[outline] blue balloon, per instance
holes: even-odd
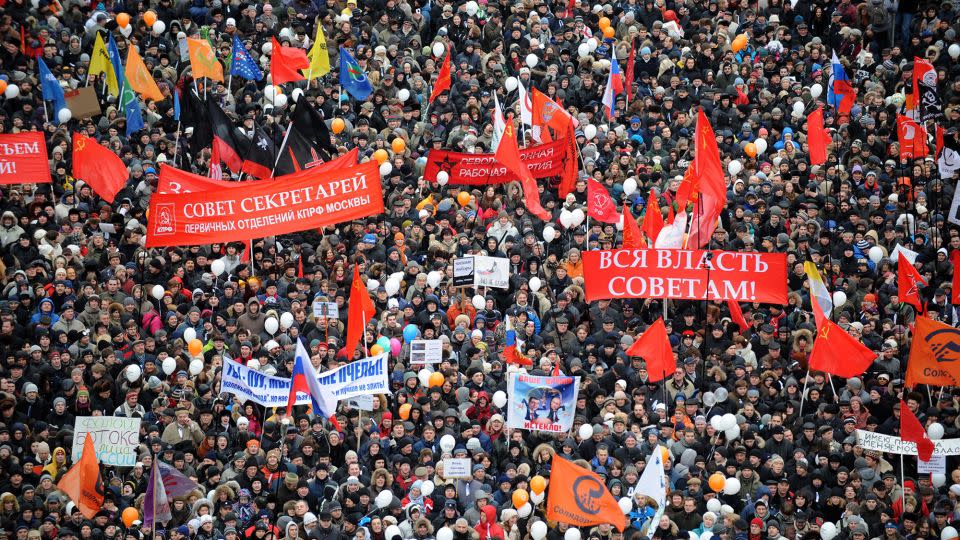
[[[412,324],[408,324],[403,331],[403,337],[406,342],[411,342],[419,336],[419,330],[416,326]]]

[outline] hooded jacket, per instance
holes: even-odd
[[[480,540],[492,540],[496,538],[504,540],[505,536],[504,531],[501,526],[497,523],[497,515],[496,507],[492,505],[487,505],[480,509],[484,518],[474,528],[480,536]]]

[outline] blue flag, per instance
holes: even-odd
[[[340,83],[343,89],[348,92],[351,96],[358,100],[365,100],[372,92],[372,85],[361,67],[353,57],[342,47],[340,47]]]
[[[180,121],[180,115],[181,111],[179,97],[179,91],[174,90],[174,121]]]
[[[122,89],[120,100],[120,107],[124,112],[126,120],[126,136],[129,137],[134,133],[144,128],[145,126],[140,107],[139,99],[134,91],[125,76],[121,81],[123,81]]]
[[[52,101],[54,104],[54,109],[53,120],[59,123],[58,113],[61,109],[66,108],[65,96],[62,88],[58,80],[49,69],[41,57],[38,57],[42,96],[45,101]]]
[[[121,85],[124,83],[124,72],[122,59],[118,48],[112,33],[109,33],[109,36],[107,46],[107,51],[110,57],[110,60],[118,81]],[[122,86],[121,87],[121,93],[122,91]]]
[[[231,75],[236,75],[248,80],[254,80],[259,81],[263,79],[263,74],[242,43],[236,35],[234,34],[232,52]]]

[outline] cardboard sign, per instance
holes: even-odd
[[[945,474],[946,470],[946,455],[933,455],[929,461],[924,461],[918,458],[917,469],[918,473],[941,474]]]
[[[89,86],[73,90],[64,92],[68,108],[71,110],[74,119],[82,119],[102,115],[102,110],[94,88]]]
[[[94,444],[99,462],[104,465],[127,467],[133,467],[137,460],[136,448],[139,444],[139,436],[140,418],[134,418],[110,416],[88,417],[76,417],[71,455],[74,463],[78,462],[82,454],[84,444],[86,437],[93,437]]]
[[[472,461],[468,458],[447,458],[443,460],[445,478],[462,479],[471,478]]]
[[[442,343],[440,339],[430,340],[424,340],[420,339],[411,341],[410,364],[429,364],[440,363],[442,360]]]

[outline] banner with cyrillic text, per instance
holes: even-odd
[[[602,299],[633,298],[702,299],[781,304],[787,304],[787,263],[785,254],[663,249],[610,250],[584,251],[583,256],[586,295],[588,302]]]
[[[438,173],[445,170],[449,175],[448,183],[456,185],[477,185],[502,184],[519,180],[515,175],[507,171],[506,167],[496,161],[494,154],[476,154],[457,152],[446,150],[429,150],[427,158],[427,163],[424,170],[424,179],[431,182],[436,182]],[[570,152],[571,145],[565,137],[549,143],[537,145],[520,150],[521,159],[528,167],[533,177],[537,179],[558,176],[564,173],[564,168],[569,160],[577,160]]]
[[[339,401],[367,394],[390,394],[387,352],[382,354],[354,361],[318,375],[321,386]],[[270,376],[241,364],[231,361],[224,363],[221,391],[236,395],[242,403],[248,400],[263,406],[274,407],[286,407],[290,391],[291,379],[286,377]],[[297,392],[296,405],[303,405],[311,402],[309,393]]]
[[[372,161],[356,166],[323,173],[311,172],[286,181],[262,181],[243,183],[234,188],[175,194],[156,193],[151,197],[146,247],[182,246],[237,241],[314,229],[383,213],[384,207],[378,162]]]
[[[0,134],[0,184],[51,183],[51,178],[47,150],[43,131],[31,131],[14,134]]]
[[[200,175],[184,171],[165,164],[161,165],[156,192],[166,194],[189,193],[227,188],[228,189],[249,184],[245,182],[217,180]],[[346,167],[354,167],[357,163],[358,150],[355,149],[342,156],[294,174],[279,176],[272,180],[279,182],[319,173],[323,173]]]
[[[71,450],[71,458],[73,463],[78,462],[81,457],[86,437],[93,437],[94,445],[99,462],[103,465],[130,467],[134,466],[137,460],[136,448],[139,444],[139,438],[140,418],[133,418],[113,416],[82,416],[75,419],[73,443]]]
[[[882,434],[858,429],[856,433],[857,442],[863,449],[894,454],[917,455],[916,443],[902,440],[900,437]],[[933,441],[935,445],[933,456],[944,455],[949,456],[960,455],[960,439],[944,439]]]

